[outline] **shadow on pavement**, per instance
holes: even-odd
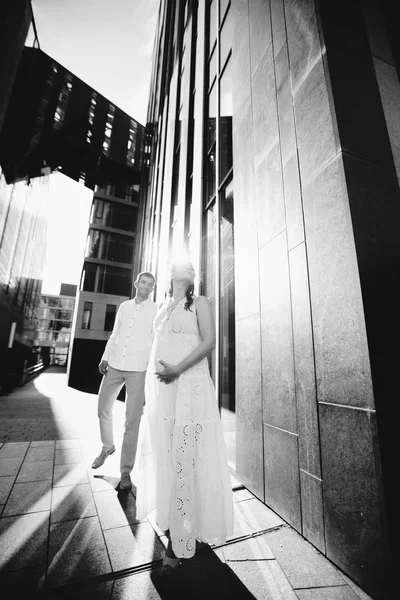
[[[223,563],[209,547],[198,551],[193,558],[182,561],[181,565],[175,572],[165,577],[160,577],[160,569],[155,569],[151,574],[151,580],[159,595],[162,600],[211,600],[230,600],[237,598],[244,600],[254,600],[255,596],[249,591],[227,564]]]

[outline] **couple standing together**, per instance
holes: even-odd
[[[137,487],[137,518],[141,519],[155,509],[157,524],[168,535],[168,544],[162,567],[164,575],[172,572],[180,565],[180,559],[193,557],[199,542],[215,544],[224,542],[232,534],[233,512],[232,491],[220,418],[214,387],[209,371],[207,357],[215,346],[215,330],[211,310],[206,296],[194,296],[194,269],[190,262],[173,263],[170,274],[170,287],[165,301],[158,307],[149,297],[154,288],[155,278],[149,271],[140,273],[135,282],[136,294],[135,299],[122,303],[118,311],[114,327],[99,366],[103,379],[99,390],[98,411],[103,449],[92,465],[92,469],[100,467],[109,455],[114,452],[112,410],[116,398],[124,383],[126,390],[125,429],[121,452],[121,473],[120,490],[129,490],[132,486],[130,474],[133,470]]]

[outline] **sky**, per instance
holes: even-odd
[[[50,56],[140,123],[145,126],[151,73],[154,37],[159,5],[159,0],[32,0],[33,11],[41,50]],[[81,270],[87,235],[92,193],[81,185],[60,174],[50,175],[50,211],[48,229],[46,266],[42,292],[58,294],[61,282],[78,284]],[[32,37],[30,33],[25,45],[32,45]]]

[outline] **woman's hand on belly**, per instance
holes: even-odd
[[[156,375],[158,379],[162,382],[167,384],[179,377],[180,373],[177,367],[166,362],[160,359],[156,359],[156,365],[157,363],[163,367],[163,370],[156,370]]]

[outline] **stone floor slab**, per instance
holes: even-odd
[[[232,535],[227,538],[230,540],[240,537],[255,533],[255,529],[246,521],[240,516],[234,513],[233,520],[233,531]]]
[[[254,498],[253,494],[246,489],[241,489],[234,491],[233,496],[234,503],[235,502],[240,502],[245,500],[249,500]]]
[[[55,455],[55,465],[72,464],[78,464],[83,462],[83,454],[81,448],[56,448]]]
[[[31,448],[33,448],[41,446],[55,447],[55,440],[37,440],[39,441],[35,441],[31,442]]]
[[[83,483],[89,483],[89,481],[85,465],[81,464],[73,464],[69,465],[54,465],[54,475],[53,486],[56,487],[76,485]]]
[[[38,446],[30,447],[26,455],[25,460],[26,462],[37,461],[52,460],[54,457],[54,447],[50,445],[48,446]]]
[[[115,581],[111,598],[111,600],[161,600],[161,597],[154,586],[151,580],[150,573],[145,571],[144,573],[140,573]]]
[[[104,534],[111,562],[114,571],[130,568],[161,559],[164,553],[164,548],[148,522],[141,522],[134,525],[105,530]]]
[[[46,572],[46,564],[40,565],[8,572],[0,575],[0,588],[3,598],[32,598],[33,593],[36,593],[42,591],[44,587]]]
[[[101,525],[103,530],[124,526],[139,522],[136,518],[136,502],[134,497],[130,491],[117,493],[114,489],[110,491],[95,492],[94,495],[95,502]]]
[[[236,504],[234,506],[234,512],[253,527],[255,531],[260,531],[271,528],[283,526],[285,523],[278,515],[257,499],[253,498]]]
[[[48,572],[46,587],[53,587],[111,572],[111,567],[99,522],[97,517],[89,517],[73,521],[66,521],[53,524],[50,528]]]
[[[241,561],[229,563],[229,566],[256,600],[264,600],[268,599],[275,600],[299,600],[276,560],[268,560],[266,561]]]
[[[3,512],[3,516],[11,516],[50,510],[51,498],[51,481],[34,481],[36,482],[15,483],[13,487]]]
[[[0,458],[0,476],[8,476],[17,475],[24,458],[22,455],[17,457],[7,458]]]
[[[89,469],[88,474],[89,482],[91,486],[93,492],[108,491],[116,490],[120,481],[120,477],[118,476],[101,475],[96,473]]]
[[[89,484],[82,484],[75,486],[66,486],[58,487],[53,489],[51,507],[51,523],[69,520],[74,520],[86,517],[97,515],[92,492]]]
[[[336,567],[329,561],[314,547],[301,536],[288,526],[278,530],[266,533],[266,538],[267,542],[294,589],[315,588],[327,586],[343,585],[344,581]]]
[[[250,561],[258,560],[275,559],[274,555],[268,545],[265,536],[257,536],[252,538],[235,543],[227,545],[221,548],[223,552],[224,557],[227,562],[232,561],[246,560]]]
[[[3,477],[0,477],[0,504],[5,504],[15,480],[15,476],[7,476]]]
[[[46,560],[47,545],[49,521],[49,512],[37,512],[39,513],[28,514],[12,517],[2,517],[0,520],[0,535],[2,550],[0,554],[0,570],[2,573],[13,570],[25,568],[33,565],[44,564]]]
[[[56,440],[56,449],[66,449],[81,448],[81,440],[79,439],[65,439],[63,440]]]
[[[48,461],[28,462],[23,463],[16,480],[17,483],[47,480],[52,480],[53,474],[53,460],[46,460]]]
[[[6,443],[1,447],[0,452],[0,458],[9,458],[14,457],[25,456],[26,453],[29,447],[29,442],[12,442],[10,443]]]
[[[359,597],[354,593],[350,587],[346,585],[341,586],[327,587],[321,587],[309,589],[304,589],[296,590],[296,593],[299,599],[300,600],[359,600]]]

